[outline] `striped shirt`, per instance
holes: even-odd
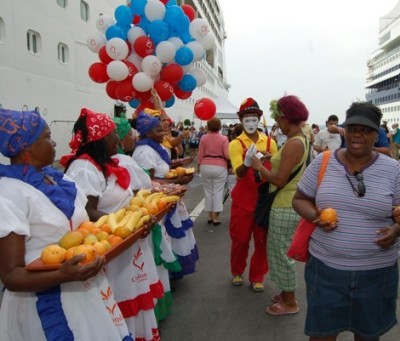
[[[310,198],[315,198],[317,208],[334,208],[338,214],[338,226],[333,232],[326,232],[322,229],[316,228],[311,237],[309,249],[310,253],[330,267],[343,270],[367,270],[390,266],[394,264],[398,258],[398,243],[388,249],[381,248],[375,242],[379,237],[377,230],[393,224],[392,217],[392,205],[400,205],[400,163],[382,154],[378,154],[362,171],[366,192],[365,197],[359,197],[354,194],[352,187],[347,178],[346,172],[356,189],[359,181],[352,175],[347,172],[346,166],[339,161],[337,157],[338,150],[331,155],[322,183],[318,189],[317,179],[322,160],[322,154],[318,155],[308,167],[298,185],[299,192]]]

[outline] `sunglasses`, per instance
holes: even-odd
[[[358,182],[356,187],[353,183],[348,175],[346,173],[346,176],[352,188],[355,195],[359,197],[361,197],[365,196],[366,192],[366,188],[364,183],[363,174],[360,172],[354,172],[354,174],[353,174],[355,178]]]

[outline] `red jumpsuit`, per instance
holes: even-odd
[[[266,239],[267,233],[266,229],[260,227],[255,223],[254,214],[256,203],[258,199],[258,187],[260,183],[256,183],[253,169],[250,167],[245,176],[237,179],[237,182],[231,194],[232,201],[230,223],[230,235],[232,243],[231,248],[231,272],[233,276],[242,275],[245,271],[250,241],[253,234],[254,246],[254,251],[250,262],[249,277],[250,283],[263,282],[265,274],[268,272],[268,267],[266,249]],[[243,151],[243,160],[248,150],[242,140],[238,139],[242,145]],[[266,168],[271,169],[270,161],[266,161],[264,164]],[[267,143],[267,151],[269,151],[270,139],[268,136]]]

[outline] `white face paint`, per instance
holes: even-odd
[[[243,127],[245,131],[249,134],[253,134],[257,130],[259,121],[259,118],[254,116],[249,116],[251,117],[244,117],[242,120]]]

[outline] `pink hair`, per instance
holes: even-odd
[[[278,107],[280,111],[281,111],[285,118],[289,123],[298,124],[303,121],[307,121],[309,114],[306,106],[302,103],[298,97],[291,95],[287,95],[289,96],[284,96],[278,100]]]

